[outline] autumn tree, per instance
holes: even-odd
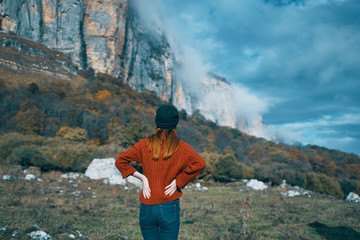
[[[132,121],[122,126],[119,132],[119,144],[124,147],[127,148],[133,145],[141,139],[145,137],[146,137],[147,127],[146,125],[142,124],[142,122],[138,121]]]
[[[108,90],[101,90],[99,91],[98,91],[96,95],[96,99],[101,101],[105,100],[112,95],[111,94]]]
[[[25,134],[39,134],[43,126],[43,121],[42,114],[38,108],[30,108],[32,109],[22,110],[18,111],[16,115],[13,118],[14,122],[15,120],[16,127],[19,131]]]
[[[251,168],[247,167],[243,164],[237,162],[235,157],[231,154],[226,154],[226,155],[219,157],[215,164],[215,168],[213,173],[212,175],[215,180],[223,182],[227,182],[232,180],[244,178],[252,178],[254,175],[254,170]]]
[[[58,132],[57,135],[66,139],[74,141],[85,141],[86,139],[87,133],[86,135],[86,130],[81,128],[73,128],[65,126],[63,127],[61,127]]]

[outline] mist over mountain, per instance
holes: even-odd
[[[201,62],[201,58],[189,49],[181,48],[167,26],[162,23],[160,15],[150,1],[139,1],[131,2],[123,0],[110,1],[82,0],[65,0],[60,2],[53,0],[40,1],[6,0],[0,4],[1,31],[12,33],[42,44],[50,48],[61,52],[71,59],[74,66],[75,71],[91,71],[107,73],[115,77],[120,77],[133,88],[138,91],[148,90],[153,91],[164,100],[169,101],[179,108],[191,115],[196,109],[207,118],[223,126],[236,127],[243,131],[256,136],[269,138],[265,132],[260,113],[268,107],[259,99],[244,88],[237,86],[232,86],[223,78],[213,73]]]

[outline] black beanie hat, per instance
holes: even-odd
[[[179,121],[179,117],[178,110],[174,107],[170,105],[161,105],[156,111],[155,123],[158,128],[166,130],[170,130],[175,128]]]

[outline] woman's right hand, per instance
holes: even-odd
[[[143,194],[145,198],[150,198],[151,194],[151,190],[150,189],[148,180],[146,176],[144,174],[143,180],[142,178],[143,186]]]
[[[137,178],[141,180],[143,184],[143,196],[146,198],[150,198],[151,194],[151,190],[150,189],[148,180],[146,176],[142,174],[137,171],[135,171],[132,175]]]

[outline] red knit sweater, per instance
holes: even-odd
[[[152,154],[149,150],[146,139],[142,139],[128,150],[120,153],[115,162],[116,166],[121,173],[123,178],[125,178],[134,173],[136,170],[129,162],[136,161],[142,164],[143,169],[143,173],[148,179],[151,192],[150,198],[145,199],[141,191],[139,200],[143,203],[148,205],[159,204],[175,200],[182,196],[182,189],[199,174],[205,168],[206,164],[203,158],[189,145],[183,141],[180,141],[179,148],[169,159],[165,160],[162,157],[163,153],[162,151],[159,158],[156,162],[152,158]],[[175,178],[178,189],[171,195],[165,195],[165,187],[171,183]]]

